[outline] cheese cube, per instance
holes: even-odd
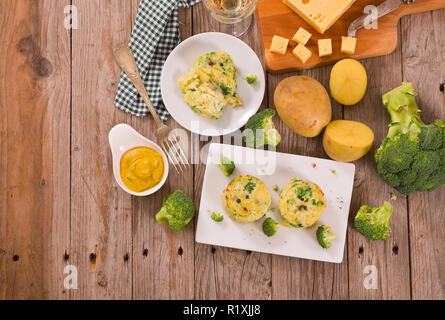
[[[271,52],[281,54],[285,54],[286,52],[289,40],[285,38],[275,35],[274,36],[272,39],[272,43],[270,49]]]
[[[311,56],[311,51],[301,44],[298,44],[294,49],[292,52],[294,56],[296,56],[303,64],[307,62],[307,61]]]
[[[342,36],[341,48],[341,52],[350,54],[354,54],[355,53],[356,41],[357,39],[353,37]]]
[[[319,56],[321,57],[328,56],[332,55],[332,43],[331,39],[319,39],[318,42]]]
[[[316,30],[322,34],[332,26],[351,6],[356,0],[283,0],[283,3],[289,7]]]
[[[307,45],[306,44],[311,37],[313,35],[304,29],[305,28],[300,27],[292,39],[294,41],[303,45]]]

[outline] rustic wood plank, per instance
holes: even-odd
[[[445,38],[443,34],[445,27],[445,9],[411,16],[402,19],[402,35],[404,40],[402,48],[404,80],[412,82],[418,93],[417,101],[423,112],[422,118],[427,124],[437,118],[445,119],[445,94],[442,86],[445,81]],[[445,299],[445,250],[443,246],[445,235],[444,225],[445,221],[445,205],[444,201],[445,195],[445,186],[434,191],[425,193],[415,193],[409,197],[409,218],[411,257],[412,299]]]
[[[375,141],[372,149],[365,157],[355,162],[356,166],[356,175],[349,219],[348,235],[349,263],[349,283],[351,299],[410,299],[410,293],[408,229],[406,198],[391,188],[378,176],[374,156],[375,149],[379,147],[388,130],[389,116],[381,101],[382,94],[399,85],[402,81],[401,58],[401,46],[399,45],[394,53],[390,55],[361,61],[367,70],[368,76],[368,88],[363,100],[353,107],[344,107],[344,119],[359,121],[368,125],[375,132]],[[397,201],[392,201],[394,212],[391,219],[392,235],[387,241],[375,241],[369,240],[356,231],[353,225],[354,218],[361,205],[379,206],[391,199],[391,193],[395,193],[399,196]],[[378,289],[366,289],[363,282],[368,274],[364,274],[367,265],[373,265],[377,267],[378,275]]]
[[[127,2],[115,0],[102,0],[88,1],[74,0],[73,4],[79,9],[79,29],[72,32],[72,86],[73,102],[72,125],[72,190],[71,197],[72,215],[71,219],[72,231],[72,263],[78,267],[79,275],[79,288],[73,292],[73,298],[78,299],[106,298],[125,299],[132,299],[132,204],[131,197],[122,191],[114,181],[111,164],[111,154],[108,144],[108,131],[117,123],[129,121],[130,116],[118,110],[113,106],[113,102],[120,72],[113,59],[112,50],[113,46],[127,39],[131,29],[132,9]]]
[[[272,275],[273,299],[348,299],[347,249],[345,246],[345,256],[342,264],[334,264],[280,256],[272,256]],[[322,136],[311,138],[306,138],[298,135],[293,132],[281,121],[276,121],[277,129],[282,133],[282,142],[278,146],[277,151],[281,152],[325,158],[327,157],[322,148]],[[307,71],[296,73],[291,73],[279,75],[268,74],[269,84],[269,106],[274,106],[273,95],[276,87],[281,80],[287,77],[300,74],[311,76],[328,88],[329,76],[330,67],[322,67]],[[342,107],[332,100],[333,114],[333,119],[342,119]]]
[[[429,193],[417,193],[407,198],[399,195],[392,220],[392,237],[384,242],[367,240],[353,228],[353,217],[361,204],[379,205],[390,198],[391,190],[377,175],[372,152],[356,163],[356,180],[348,230],[348,240],[343,264],[331,264],[198,244],[194,244],[194,224],[190,224],[183,232],[176,233],[156,223],[154,215],[160,208],[163,197],[178,187],[193,197],[198,209],[205,164],[197,164],[184,175],[175,174],[173,167],[166,185],[153,196],[142,198],[130,197],[117,186],[112,176],[107,134],[112,125],[123,122],[130,124],[141,133],[154,140],[152,119],[133,117],[115,109],[113,103],[120,72],[112,57],[112,46],[128,40],[140,0],[125,2],[114,0],[72,1],[79,11],[79,29],[72,31],[72,63],[70,58],[70,32],[63,28],[63,3],[45,0],[0,1],[0,284],[0,299],[80,298],[161,299],[348,299],[445,299],[445,263],[442,245],[445,233],[439,226],[444,225],[444,187]],[[345,108],[333,102],[334,117],[363,121],[376,133],[375,149],[386,134],[389,118],[381,103],[381,94],[405,80],[412,81],[419,93],[418,102],[424,112],[423,118],[427,123],[435,118],[444,118],[445,95],[439,85],[445,82],[445,38],[437,31],[445,28],[445,10],[402,18],[401,44],[392,55],[363,61],[369,76],[368,92],[360,105]],[[278,151],[321,157],[326,157],[321,146],[321,138],[307,139],[296,135],[277,119],[276,124],[283,138]],[[197,33],[213,30],[217,26],[200,3],[196,8],[181,11],[181,31],[184,38]],[[75,264],[79,270],[79,289],[68,292],[63,287],[63,269],[66,264]],[[363,285],[365,265],[375,265],[379,271],[378,290],[366,290]],[[273,106],[273,91],[280,80],[292,74],[267,75],[268,89],[264,105]],[[323,67],[302,73],[314,77],[327,87],[330,67]],[[259,54],[258,30],[255,26],[243,39]],[[72,66],[72,133],[70,151],[70,62]],[[171,118],[168,125],[179,127]]]
[[[0,1],[0,190],[0,299],[67,299],[69,295],[63,288],[64,251],[69,247],[70,149],[70,61],[69,32],[63,28],[63,3],[51,1],[22,1]]]
[[[133,271],[134,275],[133,282],[134,299],[193,299],[194,295],[194,225],[192,221],[181,233],[170,230],[167,224],[159,225],[155,219],[155,215],[162,206],[162,198],[179,188],[193,199],[193,166],[182,174],[178,174],[172,166],[170,166],[169,177],[165,185],[155,194],[148,197],[132,199],[133,215],[134,219],[133,224]],[[134,127],[150,139],[156,141],[154,134],[154,120],[150,116],[142,118],[132,117],[131,122]],[[192,31],[191,16],[191,9],[180,9],[180,30],[182,39],[189,37]],[[166,123],[173,128],[181,128],[171,117]],[[183,131],[187,140],[190,141],[190,133]]]
[[[221,247],[215,247],[196,243],[195,248],[195,299],[271,299],[271,255]],[[217,30],[222,31],[229,29],[218,24],[209,14],[202,3],[193,7],[193,34]],[[251,28],[241,39],[251,46],[256,53],[262,58],[257,25],[253,22]],[[195,191],[195,204],[199,207],[201,188],[206,164],[200,163],[195,166],[195,175],[194,179]],[[200,142],[200,148],[204,147],[208,142]],[[213,142],[223,142],[218,138],[213,138]]]

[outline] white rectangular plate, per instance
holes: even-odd
[[[196,241],[202,243],[294,257],[338,263],[342,263],[349,211],[354,179],[355,165],[324,159],[287,154],[223,144],[212,143],[209,149],[202,191],[196,234]],[[253,223],[247,224],[240,224],[233,221],[225,211],[221,201],[221,194],[229,182],[235,177],[248,174],[255,176],[262,180],[270,190],[272,198],[272,203],[270,207],[276,209],[266,213],[265,217],[272,217],[277,221],[282,221],[278,208],[279,193],[272,190],[275,184],[279,185],[280,190],[285,187],[292,177],[311,181],[317,184],[325,194],[325,201],[327,205],[320,219],[312,229],[297,229],[280,225],[276,234],[268,238],[262,231],[263,218]],[[331,226],[337,238],[329,249],[323,249],[318,243],[316,237],[316,230],[320,224]],[[226,156],[235,162],[236,168],[233,174],[229,177],[224,176],[218,165],[222,156]],[[224,220],[218,223],[211,219],[211,212],[220,212],[224,214]]]

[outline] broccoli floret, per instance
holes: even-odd
[[[220,212],[214,213],[216,212],[212,212],[211,217],[215,222],[222,222],[224,218],[224,217]]]
[[[163,223],[168,221],[170,228],[175,231],[182,231],[185,227],[194,216],[194,201],[181,191],[177,190],[171,194],[165,197],[163,201],[163,205],[159,212],[156,215],[156,219],[158,223]]]
[[[250,74],[246,76],[246,80],[248,84],[252,84],[251,85],[256,83],[258,79],[258,77],[254,75],[253,75]]]
[[[319,243],[323,248],[327,249],[331,247],[331,241],[335,240],[337,236],[332,232],[332,228],[329,226],[322,225],[317,229],[316,233],[317,239]]]
[[[221,160],[222,161],[218,164],[219,166],[222,170],[224,175],[226,176],[230,176],[233,172],[235,168],[235,166],[234,162],[229,159],[225,157],[222,157]]]
[[[356,216],[354,222],[355,228],[363,235],[370,239],[375,240],[386,240],[390,236],[391,232],[390,223],[390,219],[393,212],[393,207],[389,202],[385,202],[382,206],[372,208],[367,205],[363,205],[359,210]]]
[[[437,119],[427,126],[420,118],[421,112],[416,103],[415,98],[416,94],[411,83],[405,83],[401,86],[389,92],[383,96],[383,102],[391,117],[391,122],[387,137],[383,139],[382,144],[376,152],[375,157],[378,173],[388,184],[404,194],[410,194],[416,191],[430,191],[445,183],[445,121]]]
[[[263,232],[269,237],[270,237],[276,234],[277,230],[277,225],[280,224],[276,222],[271,218],[269,217],[265,219],[262,225]]]
[[[277,146],[281,142],[281,137],[279,133],[276,129],[272,120],[276,113],[273,109],[268,108],[249,118],[244,130],[243,135],[244,140],[249,147],[259,148],[265,145]]]

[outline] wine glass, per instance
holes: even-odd
[[[252,15],[257,5],[258,0],[203,0],[205,6],[212,16],[214,18],[219,22],[225,25],[220,29],[229,29],[228,32],[229,33],[236,37],[240,37],[248,31],[253,19]]]

